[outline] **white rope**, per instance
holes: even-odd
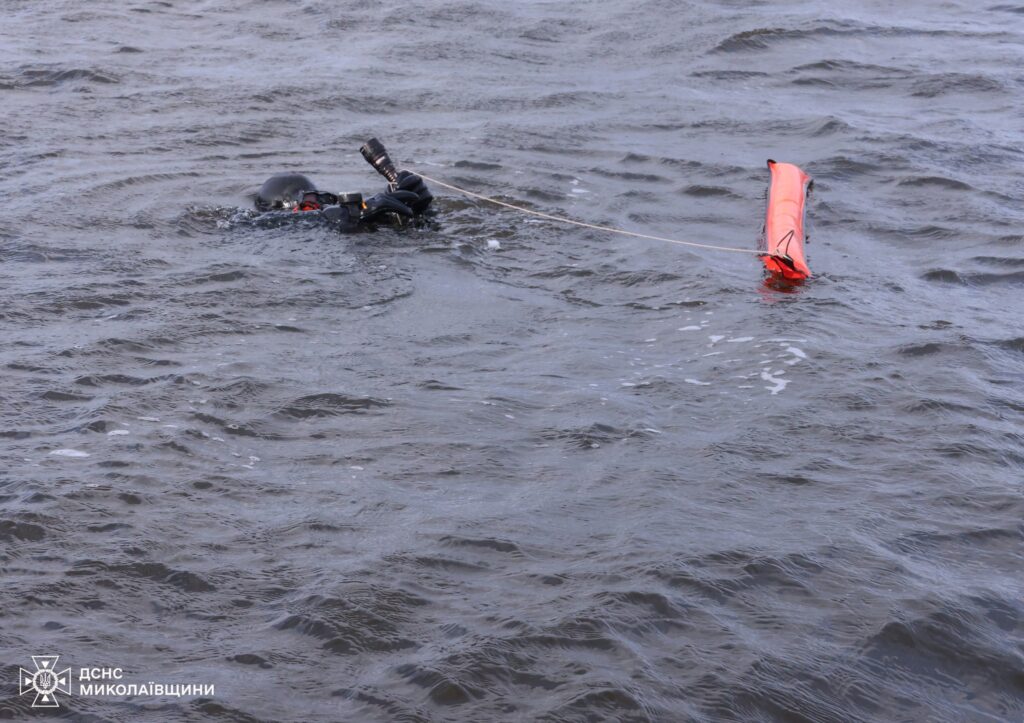
[[[442,181],[417,171],[412,171],[431,183],[452,190],[470,197],[541,218],[591,229],[640,238],[654,240],[692,247],[728,252],[763,255],[763,252],[757,250],[698,243],[639,233],[602,225],[592,224],[541,212],[488,197]]]

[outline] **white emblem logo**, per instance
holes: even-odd
[[[32,704],[32,708],[58,708],[59,704],[55,692],[70,694],[71,667],[59,672],[56,669],[59,656],[31,656],[36,668],[34,672],[21,668],[19,672],[19,696],[34,690],[36,696]]]

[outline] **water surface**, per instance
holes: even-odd
[[[63,698],[63,715],[79,720],[995,721],[1024,717],[1024,630],[1021,475],[1024,359],[1023,5],[974,3],[498,2],[348,4],[321,2],[9,2],[0,34],[0,195],[0,434],[1,718],[38,716],[14,685],[32,655],[59,654],[68,666],[121,666],[132,681],[193,681],[216,685],[214,697]],[[374,191],[384,186],[356,149],[374,134],[408,166],[478,191],[588,221],[705,243],[756,248],[769,158],[798,163],[816,178],[808,253],[816,278],[790,295],[763,288],[755,257],[708,253],[531,219],[439,190],[432,226],[345,237],[317,227],[259,228],[237,215],[268,174],[302,170],[326,189]]]

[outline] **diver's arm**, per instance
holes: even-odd
[[[422,214],[427,210],[433,198],[421,177],[407,170],[398,171],[382,143],[377,138],[370,138],[360,149],[362,156],[374,169],[389,181],[388,191],[369,198],[364,206],[363,218],[372,218],[376,215],[391,210],[403,216],[413,216]]]

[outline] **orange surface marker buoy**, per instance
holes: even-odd
[[[771,175],[767,198],[767,209],[765,222],[759,245],[762,260],[768,273],[774,277],[792,281],[801,281],[812,276],[804,255],[804,221],[806,201],[812,182],[811,177],[796,165],[768,160],[767,164]]]

